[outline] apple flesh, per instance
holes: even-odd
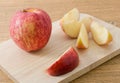
[[[86,28],[88,33],[90,32],[91,22],[92,24],[93,19],[90,17],[85,17],[81,20],[81,24],[82,22],[84,24]]]
[[[70,47],[66,52],[62,54],[63,55],[59,57],[61,58],[57,58],[59,59],[55,61],[47,70],[48,74],[49,74],[53,76],[57,76],[65,74],[71,71],[78,66],[79,62],[79,57],[77,53],[74,49],[73,47]]]
[[[78,34],[79,34],[79,30],[81,25],[80,21],[79,23],[80,14],[78,10],[78,9],[75,8],[73,9],[63,16],[63,17],[60,21],[60,25],[65,34],[71,38],[77,38]]]
[[[74,21],[64,24],[62,24],[62,29],[65,33],[65,34],[71,38],[77,38],[77,36],[78,36],[81,25],[80,21]]]
[[[79,35],[77,39],[76,46],[78,48],[88,48],[89,44],[88,40],[89,42],[88,37],[88,35],[87,30],[84,24],[82,24],[80,30]]]
[[[26,51],[34,51],[38,50],[42,48],[46,45],[49,40],[51,34],[52,26],[51,20],[48,14],[44,11],[40,9],[32,8],[28,8],[30,9],[25,9],[22,11],[17,12],[13,17],[10,23],[10,35],[14,42],[21,48]]]
[[[91,25],[91,30],[92,36],[95,42],[99,45],[104,45],[109,44],[112,40],[113,39],[111,34],[105,27],[94,21],[93,21]]]
[[[76,20],[77,22],[79,20],[80,16],[79,10],[77,8],[73,8],[73,9],[69,11],[69,12],[65,14],[61,20],[66,21]]]

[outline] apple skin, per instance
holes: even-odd
[[[20,11],[16,12],[16,13],[13,17],[10,23],[10,35],[14,42],[21,48],[26,51],[35,51],[41,49],[46,45],[49,40],[51,34],[52,26],[51,20],[48,14],[44,11],[40,9],[34,8],[29,8],[27,9],[22,10],[24,11]]]
[[[79,62],[79,57],[77,53],[74,49],[75,48],[71,47],[64,53],[63,54],[59,59],[58,57],[58,60],[53,63],[47,70],[48,74],[52,75],[53,76],[57,76],[65,74],[71,71],[78,66]]]

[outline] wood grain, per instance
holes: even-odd
[[[120,6],[120,1],[118,0],[44,0],[46,1],[40,0],[20,0],[9,0],[11,1],[5,0],[0,0],[0,36],[0,42],[2,42],[8,39],[9,39],[9,32],[8,30],[10,18],[11,18],[15,11],[25,8],[30,7],[37,7],[43,9],[48,12],[51,17],[52,21],[58,20],[59,19],[68,11],[75,7],[79,9],[80,11],[81,12],[90,14],[99,18],[106,21],[112,21],[116,23],[118,27],[119,26],[120,26]],[[118,54],[118,56],[104,64],[94,70],[79,78],[71,82],[74,83],[110,83],[119,83],[120,79],[120,57]],[[0,83],[12,83],[12,82],[1,70],[0,73]]]

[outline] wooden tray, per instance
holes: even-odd
[[[53,24],[53,28],[52,35],[49,42],[46,46],[45,48],[36,52],[29,53],[22,50],[15,45],[12,40],[9,40],[1,44],[0,45],[0,67],[4,72],[8,74],[11,79],[13,79],[13,81],[23,83],[57,83],[57,82],[61,83],[65,83],[70,81],[84,74],[89,71],[108,60],[112,58],[120,53],[120,42],[119,38],[120,34],[120,29],[114,26],[96,18],[91,16],[94,19],[103,25],[107,27],[112,34],[113,36],[113,41],[110,45],[106,46],[98,46],[90,37],[90,45],[88,49],[84,50],[77,50],[79,54],[80,62],[81,60],[80,65],[71,72],[61,76],[55,77],[48,75],[45,71],[63,52],[71,46],[75,46],[76,39],[71,39],[67,37],[66,36],[61,29],[59,25],[59,21],[54,22]],[[81,17],[89,16],[91,15],[84,14],[80,14]]]

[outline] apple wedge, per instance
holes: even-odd
[[[69,49],[62,54],[63,55],[59,57],[47,70],[48,74],[52,75],[53,76],[57,76],[65,74],[71,71],[78,66],[79,62],[79,57],[77,53],[74,49],[75,48],[71,47]]]
[[[84,24],[82,24],[80,30],[79,35],[77,39],[76,46],[78,48],[88,48],[89,45],[88,40],[88,34],[86,28]]]
[[[79,30],[81,25],[80,21],[79,23],[80,14],[78,10],[78,9],[75,8],[73,9],[63,16],[63,17],[60,21],[60,25],[65,34],[72,38],[77,38],[78,34],[79,34]]]
[[[111,33],[103,26],[102,26],[96,22],[94,20],[91,25],[91,30],[92,36],[95,42],[99,45],[104,45],[109,44],[112,40],[113,39]]]
[[[81,19],[81,23],[85,23],[84,24],[87,30],[87,32],[90,32],[90,27],[93,20],[91,17],[83,17],[85,18]]]
[[[67,21],[74,20],[78,21],[80,17],[80,14],[78,9],[76,8],[74,8],[71,10],[63,16],[62,20]]]

